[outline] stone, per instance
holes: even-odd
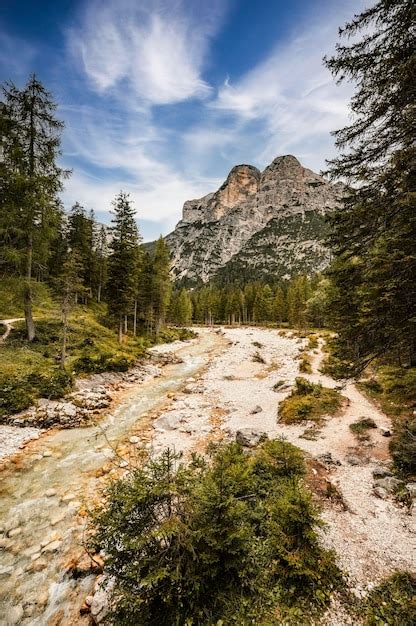
[[[347,463],[353,466],[358,466],[363,465],[363,462],[361,458],[355,455],[351,454],[348,454],[345,459]]]
[[[318,461],[323,464],[330,467],[336,466],[340,466],[341,462],[338,460],[333,459],[332,455],[330,452],[326,452],[315,457],[317,461]]]
[[[255,406],[253,410],[251,412],[252,415],[257,414],[262,412],[263,410],[261,406],[257,405],[258,406]]]
[[[22,606],[21,605],[17,605],[15,606],[14,606],[8,610],[7,619],[5,623],[9,626],[13,626],[19,624],[22,619],[24,615],[24,611]]]
[[[10,576],[13,572],[13,567],[11,566],[0,566],[0,579],[6,578]]]
[[[381,499],[386,499],[388,496],[388,491],[384,488],[379,486],[375,486],[373,489],[373,492],[375,496]]]
[[[68,493],[63,496],[62,496],[61,500],[64,502],[68,502],[75,499],[77,497],[76,494],[72,493]]]
[[[393,475],[391,471],[383,467],[378,466],[373,469],[372,474],[373,478],[378,479],[389,477]]]
[[[41,552],[44,553],[51,553],[56,551],[61,547],[62,543],[63,542],[59,540],[55,540],[43,547]]]
[[[25,570],[29,572],[39,572],[46,568],[47,567],[47,563],[46,559],[42,558],[38,558],[37,560],[32,561],[26,566]]]
[[[45,496],[49,498],[50,497],[52,497],[56,495],[56,490],[52,488],[50,488],[45,492]]]
[[[389,493],[393,493],[403,485],[403,481],[391,476],[386,477],[376,481],[374,487],[381,487]]]
[[[132,444],[136,444],[140,443],[140,438],[136,436],[132,436],[129,438],[129,442]]]
[[[8,537],[10,537],[11,538],[21,534],[22,532],[22,528],[20,527],[16,527],[18,528],[14,528],[8,532]]]
[[[99,624],[103,622],[108,614],[110,609],[109,602],[109,597],[110,593],[114,586],[114,580],[111,579],[106,581],[101,581],[100,585],[96,590],[92,599],[90,607],[91,615],[93,619],[95,624]]]
[[[380,427],[380,429],[382,436],[386,437],[390,437],[391,436],[391,432],[388,428],[382,427]]]
[[[248,428],[244,428],[237,431],[235,437],[236,442],[245,447],[254,447],[268,438],[267,433],[255,430]]]
[[[322,230],[326,215],[340,206],[345,187],[342,183],[331,183],[312,171],[303,167],[293,155],[278,156],[263,172],[250,165],[237,165],[230,172],[226,180],[218,190],[201,198],[184,202],[182,219],[166,240],[172,255],[172,277],[200,280],[205,283],[219,270],[229,267],[239,267],[246,263],[248,267],[264,267],[267,274],[280,277],[293,275],[301,263],[310,264],[314,271],[326,267],[331,259],[323,244]],[[265,249],[273,249],[273,254],[265,253]],[[182,253],[186,246],[187,254]]]
[[[47,450],[43,452],[43,457],[52,457],[52,452],[48,450]]]
[[[406,490],[409,494],[412,500],[416,500],[416,482],[410,482],[405,485],[406,489]]]

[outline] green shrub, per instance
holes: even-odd
[[[363,606],[364,622],[365,626],[378,626],[384,624],[398,626],[413,626],[416,622],[416,579],[415,575],[407,572],[396,572],[385,580],[378,586],[371,590],[363,602]]]
[[[340,583],[341,577],[332,553],[321,548],[318,541],[317,528],[321,523],[311,499],[300,481],[305,469],[301,452],[286,441],[265,441],[254,451],[246,453],[236,443],[211,449],[209,461],[195,455],[188,466],[178,463],[178,457],[168,451],[108,487],[106,503],[91,513],[90,549],[104,551],[106,572],[115,579],[112,622],[118,624],[154,625],[188,625],[269,623],[268,616],[280,612],[284,613],[307,601],[310,614],[328,603],[331,590]]]
[[[361,417],[358,421],[353,423],[349,425],[349,429],[356,435],[358,439],[363,440],[367,440],[369,437],[367,430],[378,428],[375,422],[372,418],[365,417]]]
[[[2,377],[0,379],[0,417],[19,412],[24,410],[33,404],[35,397],[31,389],[27,385],[24,379],[23,380],[16,377]]]
[[[303,373],[306,373],[311,374],[312,372],[311,360],[309,356],[307,354],[303,354],[301,360],[300,359],[299,371]]]
[[[289,396],[279,404],[279,417],[282,422],[288,424],[301,422],[307,420],[314,420],[319,421],[322,416],[334,414],[342,405],[342,397],[337,391],[314,384],[301,377],[297,377],[295,388]]]
[[[61,398],[65,393],[69,392],[72,386],[72,376],[64,370],[56,369],[50,373],[40,372],[34,372],[21,376],[4,376],[0,378],[0,416],[8,415],[22,411],[26,409],[34,403],[37,398],[42,397],[53,399]]]
[[[413,417],[401,421],[397,421],[390,444],[390,450],[395,466],[400,473],[407,477],[416,476],[416,419]]]
[[[318,341],[318,337],[315,335],[310,335],[308,338],[308,349],[311,350],[318,348],[319,345]]]

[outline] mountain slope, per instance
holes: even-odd
[[[326,231],[325,216],[339,206],[344,188],[342,184],[331,184],[317,174],[302,166],[294,156],[279,156],[262,172],[250,165],[241,165],[234,167],[218,191],[184,204],[182,219],[166,239],[172,253],[173,268],[172,273],[175,280],[190,285],[216,278],[222,281],[261,278],[274,278],[289,277],[301,272],[312,273],[322,269],[329,263],[329,253],[322,244]]]

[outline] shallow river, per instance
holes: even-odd
[[[196,374],[206,365],[212,352],[220,347],[222,341],[213,333],[202,333],[197,341],[187,344],[177,352],[183,358],[183,363],[163,367],[162,376],[130,388],[123,395],[119,403],[97,426],[57,431],[43,437],[22,454],[22,464],[15,464],[15,469],[4,471],[1,477],[0,528],[5,533],[1,534],[0,565],[0,625],[24,624],[37,626],[62,625],[87,623],[79,615],[79,608],[92,587],[94,576],[76,580],[65,574],[65,565],[81,542],[84,523],[78,515],[78,511],[83,502],[90,502],[99,487],[97,474],[114,456],[113,448],[146,418],[142,415],[166,401],[166,394],[179,388],[187,378]]]

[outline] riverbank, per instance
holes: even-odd
[[[389,419],[365,399],[351,383],[341,391],[348,401],[341,413],[323,420],[312,440],[304,437],[311,423],[287,426],[279,422],[278,405],[289,393],[299,370],[299,356],[306,342],[293,333],[261,328],[202,329],[197,340],[155,347],[153,353],[163,355],[172,350],[183,362],[162,366],[160,376],[122,389],[114,404],[94,426],[49,432],[27,446],[2,475],[4,512],[0,519],[3,532],[1,560],[3,582],[1,615],[20,615],[17,621],[4,621],[0,624],[61,625],[89,623],[91,607],[97,623],[103,618],[103,594],[93,595],[100,567],[89,560],[81,546],[87,509],[98,499],[109,478],[124,474],[146,452],[160,453],[167,445],[173,447],[187,458],[194,450],[203,452],[209,442],[241,438],[250,445],[262,431],[270,437],[283,436],[304,450],[309,460],[309,484],[322,508],[322,515],[327,524],[321,541],[336,550],[340,564],[349,577],[351,590],[359,596],[397,568],[415,570],[415,515],[388,495],[381,499],[374,491],[374,471],[389,467],[387,440],[382,430],[389,427]],[[348,426],[362,416],[372,417],[377,425],[366,444],[357,441]],[[320,346],[312,358],[313,373],[305,376],[311,380],[334,388],[336,382],[318,372],[322,351]],[[335,604],[323,624],[354,624]]]

